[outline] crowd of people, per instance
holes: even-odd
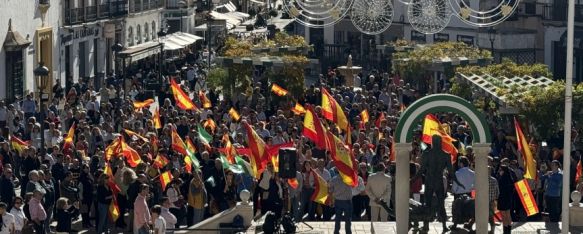
[[[0,182],[0,233],[22,233],[32,229],[37,233],[74,232],[72,223],[80,219],[83,229],[95,228],[97,233],[109,232],[114,225],[117,231],[168,233],[177,228],[189,227],[236,205],[242,190],[249,190],[253,195],[254,209],[259,215],[271,211],[278,213],[288,212],[297,220],[330,220],[336,215],[337,224],[340,216],[347,220],[387,221],[395,218],[384,207],[394,208],[394,166],[391,141],[402,109],[424,95],[397,77],[375,72],[359,76],[359,89],[343,86],[338,74],[332,70],[320,77],[320,82],[305,89],[305,94],[296,99],[277,97],[270,92],[270,84],[261,80],[256,81],[252,94],[241,94],[229,99],[217,90],[206,90],[206,94],[212,105],[203,109],[197,94],[201,86],[194,85],[201,79],[197,66],[188,66],[182,78],[174,77],[199,107],[201,111],[185,111],[178,108],[168,86],[169,78],[165,77],[163,86],[154,93],[163,128],[157,129],[152,120],[154,108],[134,109],[133,104],[154,97],[145,91],[137,78],[127,83],[110,80],[98,91],[82,81],[65,89],[55,86],[55,95],[41,116],[39,103],[32,93],[19,103],[0,102],[0,159],[2,163]],[[303,116],[292,111],[296,101],[304,106],[313,105],[320,116],[321,88],[328,89],[343,109],[353,127],[351,151],[357,162],[358,187],[345,188],[328,152],[316,146],[303,135]],[[515,143],[508,136],[514,133],[496,127],[499,121],[492,112],[486,111],[495,137],[490,154],[490,196],[492,215],[498,210],[502,212],[504,230],[509,232],[511,221],[523,221],[527,218],[512,184],[523,177],[523,164]],[[297,150],[297,187],[289,186],[288,181],[280,179],[271,161],[259,178],[224,168],[220,157],[226,135],[235,148],[246,148],[249,144],[243,123],[249,123],[268,146],[291,142]],[[454,196],[471,193],[474,185],[474,158],[488,155],[474,155],[471,146],[472,141],[471,130],[463,119],[451,113],[439,113],[439,120],[452,129],[451,136],[465,146],[454,165],[456,173],[445,178],[444,183]],[[548,212],[550,222],[559,222],[562,175],[559,157],[542,147],[536,151],[540,179],[529,181],[541,211]],[[422,202],[424,177],[416,175],[422,160],[421,155],[425,146],[419,142],[420,129],[410,151],[411,171],[411,198]],[[196,149],[195,155],[201,167],[191,172],[185,169],[184,156],[172,149],[172,135],[174,129],[182,139],[191,139]],[[133,166],[123,156],[105,160],[106,149],[118,136],[123,136],[128,145],[139,153],[142,162]],[[312,201],[315,181],[313,170],[329,183],[331,196],[338,200],[325,205]],[[209,118],[217,125],[204,127],[213,138],[207,146],[198,136],[198,126],[205,124]],[[120,217],[113,223],[108,211],[113,200],[117,201]],[[159,179],[160,173],[170,171],[174,178],[164,189]],[[75,125],[72,147],[64,147],[68,131]],[[28,142],[28,147],[14,147],[12,137]],[[232,108],[239,111],[242,120],[234,120],[228,112]],[[154,166],[159,154],[168,159],[164,166]],[[145,137],[148,141],[126,134],[125,128]],[[364,124],[361,113],[366,109],[371,119]],[[343,139],[347,139],[346,132],[330,129]],[[121,191],[113,191],[108,181],[114,181]],[[573,162],[580,160],[580,151],[574,150]],[[131,88],[125,95],[123,84]],[[454,175],[461,185],[451,181]]]

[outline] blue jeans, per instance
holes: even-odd
[[[45,208],[47,216],[46,220],[43,225],[44,225],[44,230],[46,230],[48,232],[50,229],[50,224],[53,217],[53,212],[54,206],[50,206],[52,207],[47,207]]]
[[[108,212],[108,204],[100,203],[98,203],[98,222],[97,233],[100,234],[106,232],[108,224],[109,223],[107,218]],[[122,218],[124,217],[119,217]]]
[[[296,196],[296,197],[291,198],[290,203],[291,201],[291,213],[295,221],[297,222],[301,221],[302,215],[302,213],[300,209],[302,206],[302,202],[300,201],[301,199]]]
[[[193,221],[193,225],[195,225],[202,221],[204,218],[204,209],[194,209]]]
[[[301,194],[300,216],[303,217],[304,213],[307,208],[308,215],[307,220],[311,220],[309,221],[315,220],[315,205],[314,207],[312,200],[311,202],[311,197],[314,190],[313,188],[305,188],[305,186]],[[296,221],[302,221],[301,217],[300,219]]]
[[[339,234],[339,232],[341,225],[340,223],[343,219],[345,222],[345,226],[346,234],[351,234],[351,220],[353,211],[352,202],[351,200],[335,200],[334,204],[335,208],[335,223],[334,234]]]

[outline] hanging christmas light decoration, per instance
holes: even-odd
[[[469,5],[468,0],[453,0],[451,4],[452,9],[455,15],[463,22],[469,25],[480,27],[491,27],[499,24],[504,21],[514,13],[518,6],[521,0],[500,0],[500,3],[488,10],[482,11],[472,9]]]
[[[442,31],[448,24],[450,20],[451,16],[451,9],[448,0],[411,0],[410,4],[408,4],[408,16],[409,22],[414,29],[422,33],[427,34],[433,34]]]
[[[363,33],[371,35],[379,34],[385,31],[390,27],[392,23],[393,13],[393,8],[392,4],[390,0],[355,0],[351,12],[351,19],[353,24],[357,29]]]
[[[333,25],[343,19],[351,8],[354,0],[285,0],[283,6],[284,10],[299,23],[305,26],[313,28],[322,28]]]

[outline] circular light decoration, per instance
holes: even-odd
[[[307,27],[316,28],[322,28],[336,24],[345,17],[351,7],[354,0],[285,0],[283,6],[284,10],[299,23]]]
[[[450,20],[451,14],[451,10],[448,0],[412,0],[408,6],[408,16],[409,22],[414,29],[422,33],[427,34],[433,34],[442,31],[448,24]]]
[[[385,31],[390,27],[392,23],[393,13],[393,7],[390,0],[354,0],[351,12],[351,19],[353,24],[357,29],[363,33],[371,35],[379,34]]]
[[[499,3],[488,10],[482,11],[472,9],[467,2],[470,0],[452,0],[451,6],[454,13],[461,21],[469,25],[480,27],[489,27],[494,26],[502,22],[512,15],[518,6],[521,0],[499,0]]]

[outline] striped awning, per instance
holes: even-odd
[[[226,66],[235,64],[252,65],[256,66],[275,67],[284,67],[284,62],[282,57],[241,57],[233,58],[221,57],[217,57],[215,61],[219,64]],[[311,61],[305,66],[308,67],[314,64],[319,64],[319,59],[308,59]]]

